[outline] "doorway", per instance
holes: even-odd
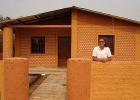
[[[58,67],[66,67],[67,65],[67,59],[71,57],[71,37],[58,37]]]

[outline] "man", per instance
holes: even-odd
[[[105,62],[113,60],[112,59],[112,57],[109,47],[106,46],[106,40],[104,38],[100,38],[98,42],[99,42],[99,46],[97,46],[93,49],[92,56],[94,61],[97,61],[105,63]]]

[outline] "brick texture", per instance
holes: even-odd
[[[91,68],[90,70],[91,66],[91,60],[87,59],[81,59],[73,58],[69,60],[68,63],[68,73],[67,78],[68,76],[67,82],[68,90],[67,88],[68,92],[67,94],[68,96],[68,100],[90,100],[90,80]]]
[[[136,38],[135,33],[135,29],[134,31],[130,31],[128,32],[124,30],[125,31],[117,29],[116,29],[115,33],[112,33],[110,29],[105,27],[99,27],[101,28],[95,27],[89,27],[81,26],[79,27],[78,28],[78,57],[91,58],[93,48],[98,45],[98,35],[115,35],[115,53],[113,57],[113,60],[118,61],[130,61],[135,60],[135,45],[136,41],[135,40]]]
[[[136,35],[137,24],[131,23],[130,22],[117,19],[109,17],[106,16],[93,13],[86,12],[78,10],[77,21],[77,30],[75,29],[77,32],[77,40],[75,44],[77,49],[76,52],[76,56],[81,58],[87,58],[91,59],[92,51],[94,47],[98,45],[98,35],[114,35],[115,37],[115,53],[113,56],[113,60],[116,61],[129,61],[136,60],[136,50],[138,54],[138,43],[135,41],[139,39],[135,37],[137,36]],[[26,57],[29,58],[29,62],[30,66],[57,66],[58,61],[57,50],[57,37],[60,36],[71,36],[71,29],[54,29],[56,28],[50,29],[45,29],[37,28],[39,29],[31,28],[27,29],[15,29],[16,45],[15,43],[16,56]],[[46,46],[46,53],[44,54],[31,54],[30,51],[30,40],[31,36],[45,36]],[[71,24],[70,21],[66,21],[71,19],[70,17],[66,18],[66,16],[64,19],[60,18],[61,19],[52,20],[47,22],[35,23],[33,24],[51,24],[52,21],[52,24]],[[136,49],[136,43],[137,47]]]
[[[3,60],[0,60],[0,92],[1,94],[2,82],[2,76],[3,78],[2,72],[3,64]]]
[[[138,61],[114,61],[105,63],[97,62],[92,62],[83,58],[82,59],[80,58],[76,59],[74,58],[68,61],[68,100],[113,100],[139,100],[140,98],[140,73],[140,62]]]
[[[28,59],[22,58],[7,58],[5,59],[4,60],[4,64],[2,70],[2,79],[1,96],[1,100],[28,100],[29,98],[29,92],[28,94],[29,88],[28,67]]]
[[[91,69],[91,100],[139,100],[140,98],[140,90],[139,92],[140,86],[140,67],[139,69],[140,62],[113,62],[111,63],[105,63],[107,64],[99,63],[93,63]]]
[[[49,67],[47,66],[51,67],[50,66],[56,67],[57,65],[57,56],[58,58],[57,51],[57,38],[60,36],[70,36],[70,30],[68,29],[56,29],[52,28],[54,29],[19,29],[15,31],[17,31],[16,34],[17,37],[15,38],[17,39],[16,42],[16,48],[19,53],[19,54],[15,56],[25,57],[29,58],[29,65],[32,66],[42,66]],[[45,36],[45,54],[31,54],[31,49],[30,51],[31,45],[31,40],[30,40],[32,36]]]
[[[2,36],[3,32],[1,30],[0,32],[0,60],[4,59],[3,58],[3,54],[2,50],[3,52],[3,46],[2,48],[3,44],[3,34]]]
[[[116,61],[130,61],[135,60],[136,55],[136,50],[135,46],[136,42],[136,25],[125,21],[117,20],[119,19],[113,19],[112,21],[112,18],[103,16],[97,14],[93,14],[85,12],[79,11],[78,14],[78,25],[77,29],[78,39],[78,47],[77,54],[78,52],[78,57],[86,58],[90,58],[91,60],[92,56],[91,58],[93,48],[98,45],[98,35],[114,35],[115,37],[115,53],[113,56],[113,60]],[[114,23],[112,22],[113,20],[114,22]]]

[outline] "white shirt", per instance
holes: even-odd
[[[104,49],[102,51],[99,46],[98,46],[94,48],[92,54],[92,56],[99,58],[107,58],[112,56],[110,51],[109,47],[104,47]]]

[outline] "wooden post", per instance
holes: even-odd
[[[10,27],[5,27],[3,33],[3,58],[6,58],[14,56],[13,55],[13,29]]]
[[[71,56],[72,58],[77,57],[77,45],[78,45],[77,41],[78,43],[77,38],[77,10],[76,9],[72,9],[72,18],[71,22],[72,20],[71,24],[72,22],[71,31]]]

